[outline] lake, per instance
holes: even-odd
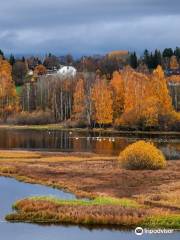
[[[14,149],[33,150],[54,151],[77,152],[92,152],[100,154],[111,155],[117,155],[129,144],[141,139],[151,141],[162,150],[165,155],[167,159],[180,159],[180,140],[178,136],[172,135],[144,134],[134,134],[129,133],[124,134],[120,133],[114,133],[82,132],[75,132],[59,130],[26,130],[4,129],[0,129],[0,149]]]
[[[18,223],[9,223],[4,220],[4,216],[12,211],[11,208],[12,205],[16,200],[31,196],[44,195],[49,195],[66,199],[72,199],[76,197],[72,194],[68,193],[55,189],[49,187],[43,186],[36,184],[31,184],[20,182],[10,178],[0,177],[0,232],[1,236],[0,239],[5,240],[70,240],[132,240],[136,240],[140,239],[145,240],[162,240],[166,239],[171,240],[179,240],[180,233],[176,232],[172,234],[153,234],[145,234],[140,237],[135,235],[134,231],[124,231],[105,229],[95,229],[90,230],[86,228],[82,227],[74,226],[56,226],[52,225],[46,226],[41,226],[36,224]]]

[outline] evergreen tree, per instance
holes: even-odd
[[[154,61],[153,65],[155,65],[153,67],[154,69],[157,68],[158,65],[162,65],[162,59],[161,52],[156,49],[154,55]]]
[[[15,62],[15,57],[11,54],[9,59],[9,63],[13,66]]]
[[[172,48],[165,48],[163,52],[163,57],[166,58],[171,58],[169,57],[173,56],[173,52]]]
[[[130,66],[135,69],[137,68],[138,64],[137,55],[136,57],[136,52],[132,53],[130,55]]]
[[[0,54],[4,59],[4,54],[2,50],[0,48]]]
[[[146,48],[145,50],[144,53],[144,61],[147,66],[149,62],[149,52]]]
[[[148,67],[149,69],[153,69],[154,67],[154,56],[152,52],[151,53],[149,57]]]
[[[177,60],[179,60],[180,58],[180,48],[178,47],[177,46],[174,52],[175,57],[176,55]]]

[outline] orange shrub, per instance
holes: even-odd
[[[42,110],[38,110],[31,112],[27,112],[23,111],[10,117],[7,119],[7,123],[11,124],[24,125],[34,125],[49,124],[54,122],[53,115],[51,111],[49,110],[44,111]]]
[[[120,154],[119,159],[122,167],[126,169],[132,169],[130,170],[141,169],[152,169],[152,170],[164,168],[166,165],[166,161],[164,156],[162,152],[153,145],[152,143],[143,141],[137,141],[137,142],[130,145],[123,151]]]

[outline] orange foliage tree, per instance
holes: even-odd
[[[111,124],[113,119],[113,111],[112,106],[113,102],[112,97],[112,93],[108,85],[105,80],[106,79],[98,79],[94,85],[92,89],[92,95],[91,95],[93,103],[94,103],[94,110],[95,108],[94,118],[95,122],[99,124],[101,126],[105,124]]]
[[[47,73],[47,70],[45,66],[41,64],[40,64],[36,66],[34,70],[34,74],[37,75],[43,75]]]
[[[112,89],[113,95],[113,121],[120,118],[121,114],[123,113],[124,107],[124,83],[121,74],[119,72],[115,71],[111,80],[110,85]]]
[[[8,62],[8,61],[2,59],[4,58],[0,57],[0,118],[4,120],[8,117],[8,115],[17,110],[17,99],[15,86],[12,80],[12,79],[11,70],[12,72],[11,66]]]
[[[75,90],[73,97],[74,102],[73,103],[73,115],[74,119],[78,121],[83,120],[84,120],[85,116],[85,98],[84,81],[81,79],[79,79],[76,85]]]
[[[164,74],[164,72],[161,66],[158,66],[154,71],[152,77],[149,88],[151,89],[151,95],[152,95],[158,99],[158,106],[159,110],[158,111],[159,115],[165,115],[173,111],[172,100],[169,94],[169,90],[168,89],[166,80]]]
[[[125,96],[124,101],[124,112],[118,124],[124,125],[122,124],[133,125],[152,126],[156,126],[160,123],[161,119],[166,118],[172,115],[173,109],[170,96],[168,90],[166,80],[162,69],[159,65],[154,71],[152,75],[149,75],[136,72],[130,68],[126,68],[124,75],[123,73],[124,81]]]
[[[146,93],[146,88],[149,80],[147,76],[141,73],[136,72],[130,68],[126,68],[125,73],[123,73],[124,81],[124,87],[125,91],[124,98],[124,112],[120,121],[121,122],[130,125],[134,124],[138,124],[138,122],[142,120],[143,116],[142,117],[143,111],[143,105],[146,97],[147,91]]]

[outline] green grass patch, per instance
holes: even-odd
[[[34,196],[36,197],[31,197],[26,200],[43,201],[47,201],[51,203],[62,205],[69,205],[88,206],[92,206],[111,205],[115,205],[125,207],[134,208],[138,208],[141,206],[134,200],[124,198],[118,199],[120,198],[104,197],[98,197],[92,200],[81,199],[65,200],[57,198],[50,196]],[[16,205],[18,205],[19,201],[17,201],[13,206],[16,210]]]
[[[18,96],[20,96],[22,92],[22,88],[24,87],[20,86],[16,86],[16,92]]]
[[[179,230],[180,228],[180,214],[170,214],[172,215],[162,216],[156,216],[150,217],[148,218],[143,221],[142,226],[150,228],[166,228]]]

